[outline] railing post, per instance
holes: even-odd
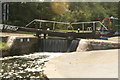
[[[84,22],[82,25],[82,31],[84,31]]]
[[[94,23],[93,21],[93,31],[96,31],[95,21]]]
[[[55,28],[56,23],[54,21],[53,26],[53,30],[54,32]]]

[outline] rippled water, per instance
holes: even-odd
[[[52,58],[56,56],[59,56],[65,53],[49,53],[45,52],[47,53],[36,53],[27,55],[19,56],[8,57],[0,58],[0,61],[2,61],[2,68],[0,72],[0,77],[5,78],[40,78],[40,76],[41,72],[45,70],[45,66],[44,64]]]

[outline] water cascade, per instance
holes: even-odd
[[[72,40],[72,41],[68,49],[67,48],[67,52],[71,52],[76,51],[77,48],[79,43],[79,40]]]
[[[39,51],[44,52],[69,52],[76,51],[77,45],[78,47],[79,40],[71,40],[71,41],[64,39],[41,39],[39,42],[39,46],[38,44],[39,48]]]

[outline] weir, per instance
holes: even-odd
[[[78,45],[79,40],[74,40],[60,39],[40,39],[38,42],[38,51],[41,52],[71,52],[75,51]]]

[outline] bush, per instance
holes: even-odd
[[[0,41],[0,50],[8,50],[9,48],[9,46],[5,43]]]

